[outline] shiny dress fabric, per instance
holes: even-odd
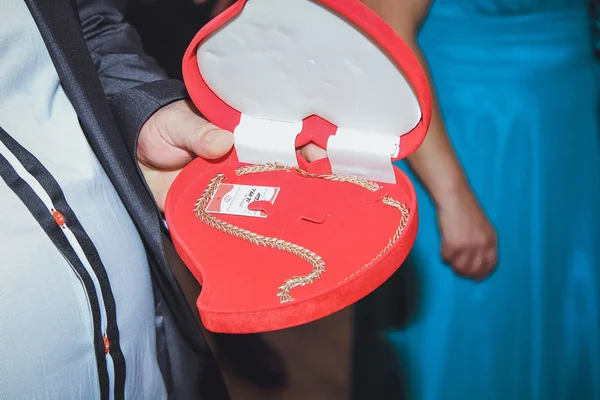
[[[418,193],[420,225],[417,240],[410,257],[394,279],[357,306],[355,399],[407,398],[413,400],[600,399],[600,193],[599,98],[598,65],[594,55],[593,23],[588,3],[582,0],[435,0],[420,34],[420,42],[430,66],[448,132],[474,189],[483,206],[497,228],[499,237],[499,268],[492,277],[479,285],[457,277],[440,260],[440,240],[433,204],[412,174]]]

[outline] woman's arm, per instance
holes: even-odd
[[[489,274],[496,265],[497,252],[495,232],[473,194],[447,134],[435,94],[435,90],[432,88],[433,103],[431,124],[425,140],[418,150],[408,158],[409,165],[427,189],[437,208],[440,228],[442,236],[442,257],[459,274],[477,279],[481,279]],[[362,0],[366,5],[382,17],[403,39],[411,48],[419,60],[430,81],[431,77],[425,58],[417,43],[417,34],[430,6],[430,0]]]
[[[426,137],[422,145],[408,160],[411,167],[427,188],[437,206],[445,199],[460,192],[469,191],[467,180],[448,137],[442,120],[441,114],[434,90],[432,88],[432,115],[430,127]],[[382,17],[389,25],[393,27],[414,52],[431,82],[431,76],[422,52],[417,43],[416,36],[421,23],[426,15],[430,4],[430,0],[364,0],[363,2]]]

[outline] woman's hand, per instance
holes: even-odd
[[[437,210],[438,220],[442,241],[441,248],[441,255],[443,259],[458,275],[476,280],[482,280],[491,274],[496,267],[498,254],[497,239],[495,230],[474,196],[470,190],[465,190],[462,194],[446,197],[443,201],[439,202]]]
[[[442,117],[434,88],[432,86],[432,114],[430,127],[423,143],[415,153],[407,158],[412,169],[428,191],[436,205],[438,222],[442,238],[441,253],[444,260],[459,275],[477,280],[481,280],[490,274],[495,267],[498,255],[495,230],[479,205],[469,186],[468,181],[448,136]],[[364,3],[377,13],[396,30],[413,51],[423,68],[430,82],[433,82],[426,60],[418,44],[417,34],[431,4],[431,0],[363,0]]]

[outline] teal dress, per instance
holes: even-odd
[[[389,284],[357,306],[357,362],[354,379],[363,386],[354,397],[371,400],[406,398],[412,400],[600,400],[600,151],[598,63],[594,56],[593,24],[587,0],[435,0],[420,34],[420,43],[430,66],[448,133],[475,192],[499,233],[499,263],[497,273],[479,285],[457,277],[440,259],[440,241],[434,206],[422,186],[417,185],[420,225],[416,243],[409,260]],[[393,384],[402,389],[404,397],[390,394]],[[395,325],[388,322],[393,317],[402,317]],[[383,350],[374,348],[374,343],[384,344]],[[378,331],[373,334],[364,333],[369,329]]]

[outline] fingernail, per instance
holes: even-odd
[[[208,133],[205,137],[206,142],[212,146],[210,147],[219,147],[219,148],[228,146],[230,148],[233,144],[233,135],[229,132],[221,130],[215,130]]]
[[[218,130],[212,130],[214,131],[210,131],[207,135],[206,133],[205,139],[207,143],[211,143],[222,131]]]

